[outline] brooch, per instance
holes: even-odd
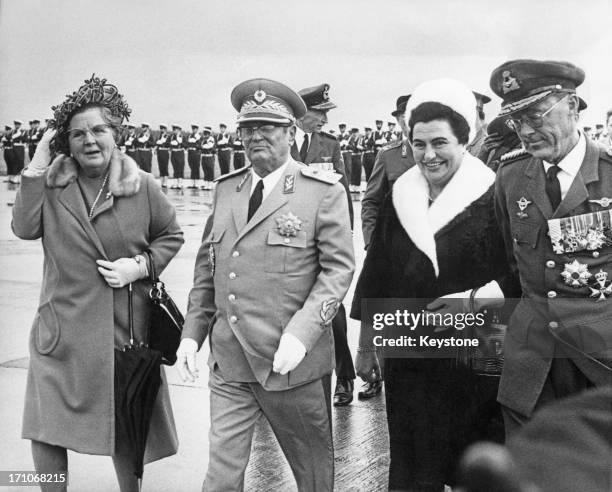
[[[580,288],[588,284],[588,280],[592,275],[588,270],[588,265],[579,263],[576,259],[571,263],[565,264],[565,268],[561,274],[566,284],[574,288]]]
[[[302,221],[296,216],[290,212],[289,212],[275,219],[277,223],[277,227],[279,234],[287,238],[291,237],[295,237],[302,228]]]
[[[612,283],[607,280],[608,273],[600,270],[595,276],[597,283],[597,288],[589,287],[591,291],[590,297],[597,298],[597,302],[602,301],[607,299],[606,295],[612,295]]]

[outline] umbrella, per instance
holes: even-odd
[[[137,343],[134,336],[132,304],[132,284],[128,288],[128,297],[130,342],[124,346],[123,350],[115,350],[115,409],[116,433],[126,436],[125,440],[129,447],[130,453],[133,458],[134,473],[138,480],[140,490],[143,472],[143,462],[146,444],[153,408],[161,382],[160,366],[162,357],[161,352],[149,348],[142,343]]]

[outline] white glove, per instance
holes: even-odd
[[[198,345],[196,341],[190,338],[183,338],[181,341],[176,353],[177,357],[176,367],[183,382],[194,382],[199,375],[196,366],[196,354],[198,350]]]
[[[51,128],[46,130],[37,146],[35,153],[28,167],[37,170],[43,170],[51,163],[51,157],[50,142],[56,136],[57,131]]]
[[[295,336],[289,333],[284,333],[280,339],[279,346],[274,356],[273,367],[273,371],[284,375],[296,368],[306,355],[306,349],[302,342]]]
[[[145,276],[140,266],[134,258],[120,258],[112,262],[101,260],[97,260],[98,270],[110,287],[115,288],[121,288]]]

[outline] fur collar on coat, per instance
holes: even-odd
[[[433,203],[429,207],[429,188],[426,179],[421,172],[419,166],[414,166],[397,179],[392,190],[392,202],[400,223],[417,248],[427,255],[433,265],[436,276],[440,275],[436,251],[435,234],[487,191],[494,182],[496,174],[491,170],[480,160],[466,152],[461,165],[454,175]]]
[[[136,194],[140,187],[140,183],[141,179],[136,162],[128,156],[115,149],[112,154],[109,168],[110,172],[109,177],[109,190],[111,194],[117,197],[122,196],[130,196]],[[63,154],[59,154],[52,162],[47,173],[46,180],[47,187],[52,188],[58,188],[65,187],[76,180],[78,175],[78,164],[74,159]]]

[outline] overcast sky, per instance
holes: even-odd
[[[228,96],[238,82],[255,76],[280,80],[296,90],[324,82],[331,84],[330,97],[340,106],[329,114],[330,126],[336,127],[339,120],[360,128],[378,118],[389,119],[398,94],[408,93],[423,80],[445,76],[459,78],[476,90],[493,96],[494,101],[486,107],[488,119],[495,115],[500,103],[488,87],[491,70],[511,58],[561,59],[573,62],[585,70],[588,78],[578,92],[590,104],[583,116],[584,125],[603,121],[605,111],[612,107],[612,11],[609,0],[467,0],[461,1],[441,0],[199,0],[0,0],[0,123],[50,116],[50,106],[59,103],[93,72],[116,84],[133,109],[132,122],[216,125],[222,121],[233,127],[235,115]]]

